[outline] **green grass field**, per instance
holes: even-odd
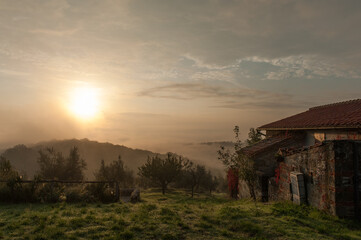
[[[361,239],[361,224],[350,220],[344,220],[333,217],[311,208],[303,206],[296,206],[290,203],[256,204],[247,200],[230,201],[225,195],[210,196],[197,194],[193,200],[186,193],[174,191],[163,196],[159,192],[142,192],[142,202],[135,204],[130,203],[94,204],[81,203],[77,204],[60,203],[54,204],[0,204],[0,239]]]

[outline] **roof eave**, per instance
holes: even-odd
[[[245,147],[239,150],[241,152],[248,157],[251,158],[255,157],[260,154],[263,153],[274,146],[275,144],[279,144],[285,141],[290,139],[290,137],[286,137],[288,138],[285,138],[277,142],[276,142],[273,144],[260,149],[257,151],[253,151],[255,152],[248,153],[244,151],[244,148],[248,148],[246,147]],[[256,142],[255,144],[257,144]]]
[[[275,127],[260,127],[256,129],[258,130],[325,130],[342,129],[360,129],[361,127],[361,126],[340,126],[328,127],[324,127],[320,126],[322,127],[292,127],[288,128],[284,127],[279,128]]]

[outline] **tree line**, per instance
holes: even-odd
[[[176,188],[190,189],[191,193],[191,197],[193,197],[195,191],[206,191],[211,194],[218,187],[223,188],[221,183],[225,180],[220,176],[214,176],[209,169],[208,171],[204,165],[200,165],[180,156],[170,153],[168,153],[165,158],[161,158],[160,156],[148,157],[147,162],[139,168],[138,174],[141,180],[147,183],[148,186],[155,186],[160,187],[164,195],[169,185],[171,185]]]
[[[23,178],[11,165],[10,161],[2,157],[0,160],[0,180],[3,181],[0,185],[0,201],[26,201],[33,202],[37,201],[54,202],[64,199],[68,201],[111,201],[115,193],[115,183],[122,188],[130,188],[137,185],[143,187],[159,187],[164,195],[169,187],[176,188],[188,189],[192,198],[196,191],[206,191],[211,193],[217,189],[221,189],[224,185],[225,179],[214,175],[202,165],[196,164],[187,159],[172,153],[168,153],[165,157],[158,155],[152,157],[148,157],[147,161],[140,167],[137,176],[125,166],[121,157],[107,164],[101,159],[99,168],[94,174],[95,180],[102,183],[96,184],[76,186],[69,184],[53,183],[39,184],[38,181],[45,180],[80,181],[84,181],[84,171],[86,168],[86,161],[80,157],[78,147],[72,147],[67,157],[51,148],[47,148],[39,151],[38,163],[39,165],[39,170],[31,183],[24,184]]]
[[[247,158],[240,150],[244,145],[239,137],[239,129],[236,125],[234,131],[236,139],[233,150],[221,147],[218,153],[218,158],[226,166],[227,179],[215,175],[203,165],[197,164],[184,157],[171,153],[164,155],[149,156],[145,163],[139,167],[136,175],[126,167],[120,155],[117,159],[107,164],[101,159],[99,169],[93,174],[97,182],[103,182],[98,184],[77,186],[66,184],[40,184],[36,183],[42,179],[51,180],[84,181],[85,160],[81,158],[77,147],[71,148],[67,157],[51,148],[40,150],[38,159],[39,171],[31,184],[23,184],[22,177],[11,165],[10,161],[1,156],[0,161],[0,181],[0,201],[37,201],[52,202],[64,199],[71,201],[113,201],[115,192],[115,183],[122,188],[130,188],[136,186],[145,187],[158,187],[164,195],[169,187],[189,190],[191,197],[198,191],[211,193],[216,190],[223,191],[228,187],[231,197],[237,198],[239,180],[244,181],[248,187],[252,198],[256,199],[255,190],[257,183],[257,177],[252,159]],[[261,133],[251,127],[245,145],[253,145],[262,139]]]

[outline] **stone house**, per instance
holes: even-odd
[[[262,126],[257,129],[265,132],[265,139],[251,146],[246,147],[241,150],[244,154],[253,159],[259,179],[258,197],[265,201],[278,199],[290,200],[299,203],[304,202],[335,215],[347,217],[352,216],[360,216],[361,166],[361,99],[314,107],[304,112]],[[248,188],[242,183],[240,193],[241,197],[248,195]]]

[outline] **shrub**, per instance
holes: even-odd
[[[45,183],[43,184],[42,184],[37,193],[38,196],[41,202],[48,202],[53,203],[61,201],[64,197],[64,186],[60,185],[62,184],[54,183]]]
[[[85,187],[81,186],[69,186],[65,188],[65,193],[64,191],[66,203],[67,202],[95,202],[95,199]]]
[[[101,181],[112,181],[117,182],[123,187],[133,187],[134,183],[134,177],[133,172],[125,167],[120,155],[119,155],[117,161],[113,161],[113,162],[107,165],[105,164],[104,160],[101,161],[101,165],[98,171],[96,173],[95,171],[95,176],[96,180]]]
[[[92,184],[90,185],[86,188],[89,192],[92,197],[94,197],[94,200],[106,203],[114,202],[115,200],[115,193],[114,189],[110,188],[111,187],[107,184],[102,183],[98,183],[96,184]]]
[[[20,178],[16,176],[11,178],[5,183],[0,183],[0,201],[3,202],[37,202],[36,191],[38,187],[37,183],[22,183]]]
[[[1,183],[0,186],[0,201],[5,202],[9,201],[10,197],[11,197],[11,193],[9,187],[5,184],[7,183]]]

